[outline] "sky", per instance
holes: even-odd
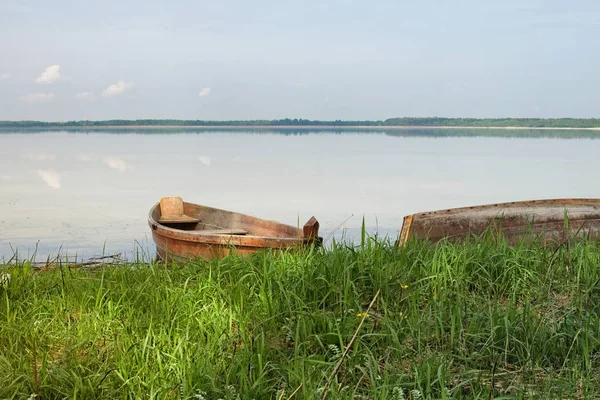
[[[395,0],[364,1],[162,0],[95,0],[87,2],[70,0],[0,0],[0,120],[43,120],[48,121],[158,118],[218,120],[291,118],[361,120],[379,120],[394,117],[600,117],[600,1],[594,0],[413,1]]]

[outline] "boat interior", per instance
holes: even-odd
[[[166,197],[161,199],[160,203],[153,209],[152,216],[155,221],[166,227],[178,230],[186,231],[191,234],[206,235],[215,235],[264,236],[280,238],[287,238],[292,237],[299,238],[303,236],[303,230],[291,226],[246,215],[214,208],[184,202],[181,197]]]

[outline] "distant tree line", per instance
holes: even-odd
[[[381,121],[344,121],[340,120],[328,121],[322,121],[302,119],[288,119],[266,120],[234,120],[222,121],[200,120],[147,119],[137,120],[72,121],[62,122],[22,121],[0,121],[0,127],[75,127],[130,126],[314,126],[380,126],[384,123]]]
[[[421,127],[425,126],[438,127],[446,126],[455,127],[515,127],[538,128],[585,128],[600,127],[600,119],[556,118],[545,119],[539,118],[487,118],[483,119],[473,118],[449,118],[433,117],[423,118],[404,117],[400,118],[392,118],[381,121],[352,121],[336,120],[326,121],[302,119],[248,120],[215,121],[205,120],[144,119],[140,120],[71,121],[63,122],[23,121],[0,121],[0,128],[28,128],[32,127],[43,128],[50,128],[126,126],[236,126],[336,126],[342,127],[347,126],[404,126]]]
[[[426,118],[416,118],[404,117],[402,118],[393,118],[383,121],[383,125],[388,126],[453,126],[476,127],[519,127],[542,128],[546,127],[559,128],[587,128],[600,127],[600,119],[594,118],[590,119],[570,118],[550,118],[546,119],[538,118],[487,118],[483,119],[473,118],[442,118],[438,117]]]

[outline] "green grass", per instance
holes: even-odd
[[[336,244],[330,249],[291,254],[260,253],[250,257],[229,257],[222,260],[171,266],[136,263],[90,271],[65,267],[41,272],[24,263],[2,267],[0,274],[10,274],[11,279],[0,288],[0,398],[27,398],[36,392],[40,398],[217,399],[287,399],[298,388],[293,399],[321,399],[327,386],[330,399],[600,398],[600,242],[587,241],[551,249],[533,245],[510,246],[491,238],[474,240],[466,244],[412,242],[401,249],[365,236],[359,246]],[[347,356],[330,385],[329,378],[377,291],[382,290]]]

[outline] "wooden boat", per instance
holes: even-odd
[[[464,239],[470,235],[482,235],[489,229],[501,234],[513,243],[523,239],[537,238],[545,242],[562,242],[570,238],[598,237],[600,230],[600,199],[550,199],[504,203],[458,208],[412,214],[405,217],[399,239],[400,245],[415,237],[437,241],[443,238],[454,240]]]
[[[164,260],[195,258],[221,258],[233,252],[240,254],[252,253],[264,249],[287,249],[315,243],[319,244],[321,240],[318,235],[319,223],[313,216],[301,229],[291,226],[238,213],[185,202],[179,197],[164,198],[150,209],[148,220],[152,232],[152,236],[157,248],[157,256]]]

